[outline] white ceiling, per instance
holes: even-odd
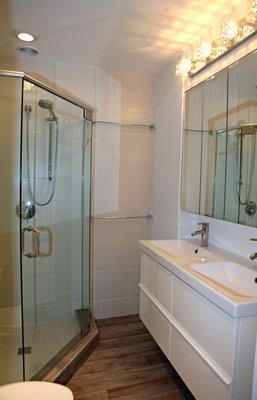
[[[33,45],[39,50],[38,58],[119,69],[156,74],[169,63],[172,58],[181,52],[186,45],[193,43],[204,34],[237,4],[241,0],[231,0],[228,5],[228,0],[217,0],[213,2],[208,0],[0,0],[0,55],[18,56],[17,47],[22,43],[13,37],[13,31],[18,30],[32,32],[40,37]]]

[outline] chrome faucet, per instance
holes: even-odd
[[[203,247],[207,247],[209,242],[209,223],[203,222],[197,224],[202,226],[202,228],[201,230],[197,230],[191,233],[191,236],[194,237],[198,235],[201,235],[201,246]]]
[[[257,257],[257,252],[253,252],[255,253],[253,253],[248,257],[252,260],[255,260]],[[257,238],[250,238],[250,241],[257,241]]]

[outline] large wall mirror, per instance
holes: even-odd
[[[257,109],[257,52],[253,52],[228,68],[186,92],[185,99],[185,119],[183,149],[182,197],[182,209],[191,212],[236,223],[257,227]]]

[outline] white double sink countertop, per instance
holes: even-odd
[[[215,246],[209,245],[206,251],[199,246],[199,240],[195,239],[191,240],[180,239],[176,239],[169,241],[140,241],[140,249],[176,276],[192,287],[228,314],[235,318],[257,315],[257,261],[251,261]],[[251,293],[247,294],[247,284],[246,288],[242,294],[215,280],[211,275],[211,268],[215,267],[216,263],[223,263],[225,268],[231,263],[234,268],[233,272],[240,285],[240,279],[247,277],[252,280],[251,285]],[[169,242],[172,242],[172,255],[169,249]],[[256,297],[254,294],[254,286],[256,283]],[[233,279],[233,276],[228,276],[228,279]],[[206,276],[204,274],[206,267]],[[242,268],[243,272],[239,269]]]

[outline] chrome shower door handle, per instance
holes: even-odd
[[[34,258],[39,257],[40,253],[39,249],[40,247],[40,242],[39,238],[40,234],[39,230],[36,229],[31,226],[27,227],[26,227],[21,230],[21,240],[22,254],[26,257],[30,258]],[[26,251],[25,246],[25,234],[26,232],[33,233],[35,242],[35,250],[33,251]]]

